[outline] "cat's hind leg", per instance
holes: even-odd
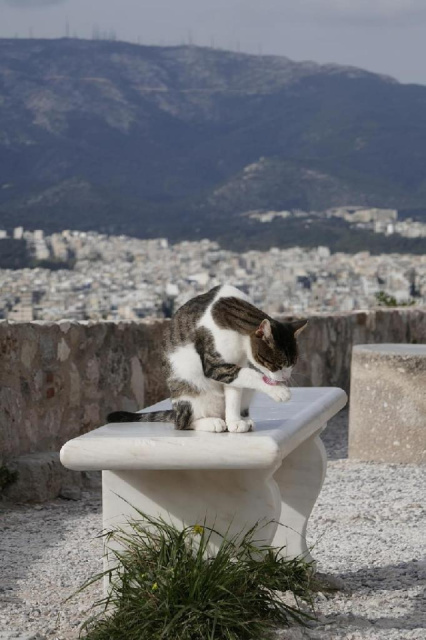
[[[173,402],[174,407],[182,406],[183,411],[186,415],[182,423],[179,420],[178,411],[176,414],[176,427],[179,429],[186,429],[199,431],[218,432],[226,431],[224,395],[220,393],[203,392],[198,395],[186,398],[181,397],[178,401]],[[187,413],[187,409],[183,409],[185,405],[190,405],[191,413],[190,420],[188,420]]]
[[[178,430],[183,430],[192,429],[191,425],[193,422],[193,413],[191,401],[180,399],[178,400],[173,400],[172,403],[174,414],[175,428]]]

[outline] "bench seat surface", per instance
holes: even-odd
[[[65,467],[76,470],[199,469],[236,469],[267,468],[281,460],[308,438],[319,431],[333,415],[345,406],[347,399],[345,392],[337,388],[294,388],[292,392],[292,399],[287,403],[276,403],[267,396],[260,393],[255,394],[250,409],[250,415],[256,423],[255,431],[247,433],[213,433],[175,430],[171,423],[111,423],[67,442],[61,450],[61,460]],[[144,410],[144,412],[171,407],[170,401],[166,400]]]

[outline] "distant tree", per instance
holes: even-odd
[[[376,292],[375,296],[379,306],[394,307],[400,307],[411,306],[415,305],[415,300],[407,300],[399,303],[395,297],[383,291],[381,291],[377,293]]]
[[[409,270],[410,292],[411,299],[412,298],[419,298],[421,297],[421,293],[420,289],[417,285],[416,283],[417,277],[416,270],[413,268]]]
[[[173,316],[175,305],[175,297],[167,295],[164,295],[161,305],[161,311],[162,315],[166,318],[170,318]]]

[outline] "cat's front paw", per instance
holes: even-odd
[[[221,432],[226,431],[226,425],[225,421],[219,418],[202,418],[194,421],[191,427],[193,430],[211,432]]]
[[[264,387],[263,391],[276,402],[288,402],[291,398],[291,391],[287,386],[283,385],[279,385],[273,386],[265,384],[264,383]]]
[[[250,431],[254,429],[254,424],[253,420],[245,418],[247,419],[241,419],[233,421],[227,421],[227,427],[229,432],[236,432],[241,433]]]

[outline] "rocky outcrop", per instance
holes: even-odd
[[[212,238],[239,248],[326,244],[340,251],[381,251],[422,252],[417,240],[350,230],[344,220],[306,224],[296,217],[283,224],[260,224],[241,213],[295,208],[315,212],[352,203],[363,206],[414,209],[423,220],[426,119],[424,86],[400,84],[382,76],[354,68],[292,61],[285,57],[252,55],[196,46],[161,47],[141,46],[128,43],[66,38],[56,39],[0,39],[1,100],[0,105],[1,227],[14,227],[17,220],[26,228],[60,232],[64,229],[100,230],[146,238],[167,236],[170,240]]]

